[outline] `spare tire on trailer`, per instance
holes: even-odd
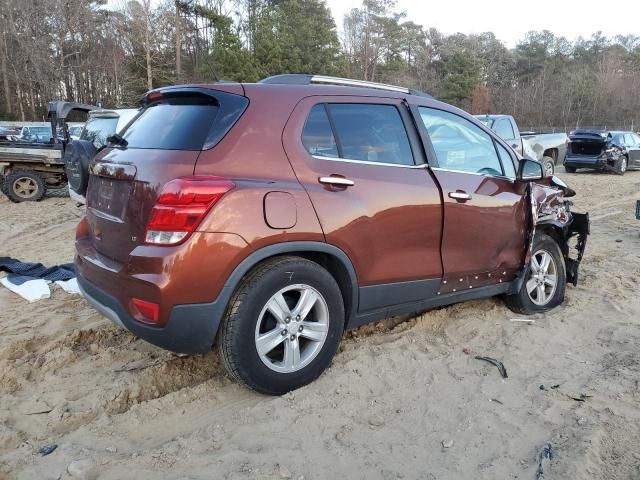
[[[87,190],[89,175],[89,164],[96,154],[97,151],[93,143],[87,140],[74,140],[66,145],[64,157],[65,165],[65,170],[69,184],[69,188],[73,190],[80,195],[84,196]]]

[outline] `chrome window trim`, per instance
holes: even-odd
[[[382,166],[386,166],[417,169],[418,168],[424,168],[428,166],[427,164],[413,165],[409,165],[397,164],[378,162],[368,161],[353,159],[335,157],[327,157],[316,155],[311,154],[312,157],[319,160],[332,161],[337,162],[352,163],[368,165]]]
[[[440,171],[458,173],[473,175],[494,178],[511,181],[511,183],[516,183],[516,177],[498,176],[489,174],[473,172],[469,172],[460,170],[451,169],[439,167],[432,167],[431,169],[435,171]]]

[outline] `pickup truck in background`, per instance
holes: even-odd
[[[98,107],[72,102],[55,101],[49,103],[47,116],[50,126],[42,127],[23,127],[17,140],[0,141],[0,189],[12,202],[39,201],[44,197],[46,190],[51,189],[61,191],[67,184],[64,155],[70,140],[67,133],[62,138],[50,132],[57,132],[60,127],[66,133],[66,120],[71,111],[88,112]]]
[[[555,166],[563,161],[567,151],[568,137],[565,133],[549,134],[537,134],[533,132],[521,132],[514,118],[509,115],[476,115],[477,118],[495,132],[502,138],[519,154],[526,158],[530,158],[543,163],[545,175],[550,176],[554,174],[555,170]]]

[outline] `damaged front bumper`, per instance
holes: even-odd
[[[588,213],[575,213],[571,211],[572,202],[565,197],[576,195],[566,184],[556,177],[552,177],[549,185],[533,183],[530,187],[530,192],[532,216],[532,226],[527,259],[527,266],[529,264],[533,239],[536,231],[541,230],[553,237],[559,245],[565,261],[567,281],[575,286],[578,282],[579,265],[583,257],[586,246],[587,238],[590,233],[590,222]]]

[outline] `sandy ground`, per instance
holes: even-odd
[[[347,333],[331,368],[315,383],[278,399],[259,395],[226,380],[215,353],[182,358],[151,346],[114,327],[80,299],[55,288],[50,299],[30,304],[0,286],[0,479],[29,479],[82,478],[105,479],[330,478],[377,479],[535,479],[540,450],[550,442],[553,456],[544,473],[544,479],[640,479],[640,223],[632,216],[635,199],[640,198],[640,172],[628,172],[624,177],[587,173],[561,176],[577,190],[576,211],[590,211],[594,222],[578,288],[568,287],[566,304],[547,315],[535,316],[533,325],[511,322],[516,317],[497,299],[475,301],[429,312],[414,318],[391,319]],[[49,264],[72,261],[74,228],[82,212],[68,199],[49,199],[36,204],[12,204],[0,198],[0,254]],[[487,355],[504,361],[509,377],[503,380],[494,366],[475,360],[473,355]],[[40,446],[56,442],[58,449],[45,457],[36,454]]]

